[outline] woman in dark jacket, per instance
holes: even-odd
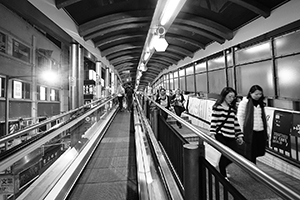
[[[179,89],[178,88],[175,92],[175,93],[172,98],[171,103],[174,107],[175,112],[177,116],[181,117],[181,113],[185,111],[184,104],[185,100],[184,97]],[[178,121],[176,121],[176,125],[177,124],[179,128],[182,128],[182,126],[180,122]]]
[[[157,97],[156,102],[167,109],[171,108],[170,107],[170,97],[166,95],[166,90],[163,88],[161,88],[159,92],[159,95]],[[167,119],[168,115],[167,113],[161,110],[160,114],[162,115],[165,120]]]

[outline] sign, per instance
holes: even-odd
[[[273,126],[272,130],[271,145],[272,147],[276,147],[285,151],[286,151],[290,152],[291,148],[290,141],[290,133],[292,122],[293,115],[289,112],[279,111],[280,110],[275,110],[274,113]]]
[[[0,194],[14,194],[14,179],[13,175],[5,174],[0,174]]]
[[[293,119],[292,128],[291,135],[298,137],[300,137],[300,114],[298,113],[293,113]]]

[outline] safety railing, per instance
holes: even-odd
[[[149,108],[149,103],[164,111],[173,118],[179,121],[199,137],[199,141],[198,145],[192,144],[185,144],[184,147],[183,154],[178,155],[176,151],[175,153],[177,157],[183,156],[183,172],[177,172],[178,174],[182,173],[184,177],[178,179],[183,186],[183,193],[186,199],[192,200],[193,199],[211,199],[218,195],[216,198],[221,198],[228,199],[232,198],[239,199],[245,199],[230,183],[223,178],[219,173],[205,158],[205,148],[203,144],[204,142],[209,144],[231,160],[238,166],[257,180],[266,186],[283,199],[300,199],[300,194],[287,187],[278,180],[276,180],[261,170],[242,156],[232,150],[219,142],[213,139],[201,131],[196,127],[177,116],[172,112],[164,108],[148,97],[144,97],[144,110],[151,112]],[[154,120],[160,116],[157,115],[147,120],[152,123],[154,132],[157,131],[156,135],[158,140],[164,135],[166,131],[159,128],[164,120]],[[165,151],[168,157],[175,157],[172,151]],[[191,160],[199,160],[199,162],[194,162],[187,159],[191,154]],[[166,148],[161,142],[163,148]],[[151,114],[147,115],[151,117]]]
[[[0,176],[1,180],[6,180],[8,184],[5,186],[1,185],[2,194],[7,196],[8,199],[14,199],[18,197],[23,199],[22,195],[29,195],[25,192],[36,183],[35,181],[42,177],[45,171],[52,169],[57,160],[63,159],[63,165],[59,166],[60,170],[68,168],[76,157],[92,139],[97,129],[95,125],[103,120],[103,118],[112,107],[115,97],[108,97],[93,102],[62,114],[53,117],[38,124],[35,124],[25,129],[0,139],[0,143],[9,143],[8,148],[0,154],[0,172],[2,172]],[[25,135],[27,139],[16,145],[14,141]],[[49,176],[57,181],[62,172]],[[39,132],[39,128],[45,126],[49,128],[45,131]],[[50,190],[52,185],[48,181],[45,190]],[[49,125],[59,121],[60,122],[52,127]],[[41,190],[37,193],[37,197],[42,192]]]

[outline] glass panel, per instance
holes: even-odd
[[[180,88],[182,91],[186,91],[186,88],[185,77],[180,77]]]
[[[300,67],[299,65],[300,55],[296,55],[298,56],[287,57],[279,59],[276,60],[277,65],[278,79],[278,88],[279,96],[282,97],[290,98],[295,99],[300,99],[300,91],[299,93],[300,83],[299,79],[300,75]]]
[[[205,92],[206,94],[207,90],[207,77],[206,73],[200,73],[202,74],[197,74],[196,77],[196,88],[197,92]]]
[[[189,75],[194,74],[194,66],[189,66],[191,67],[186,68],[186,75]]]
[[[239,50],[236,53],[236,60],[237,64],[246,63],[246,62],[255,61],[263,59],[270,58],[271,56],[271,46],[269,41],[267,42],[261,43],[257,45],[251,46],[247,48]]]
[[[209,79],[209,93],[217,93],[219,94],[220,92],[226,85],[225,69],[221,70],[219,70],[210,72],[208,73]]]
[[[60,169],[65,170],[58,173],[64,174],[70,165],[88,143],[96,137],[99,132],[91,130],[90,127],[94,126],[97,122],[97,126],[102,126],[102,123],[106,120],[101,120],[101,116],[104,116],[106,108],[110,111],[112,103],[110,102],[108,106],[103,106],[89,115],[86,114],[85,109],[81,109],[76,112],[59,119],[54,120],[46,125],[29,132],[24,132],[26,133],[19,137],[13,137],[7,144],[7,148],[11,152],[7,155],[5,144],[1,142],[0,157],[8,156],[12,153],[17,155],[21,154],[21,157],[18,161],[13,155],[11,160],[15,161],[10,167],[10,172],[7,176],[17,181],[17,187],[13,188],[14,197],[10,196],[10,199],[14,199],[24,192],[24,187],[28,187],[35,181],[33,180],[40,176],[50,168],[54,162],[60,159]],[[20,120],[10,122],[10,130],[12,133],[25,128],[32,123],[26,119],[18,119]],[[44,138],[47,136],[47,140],[43,141],[42,145],[38,146],[37,145],[27,153],[23,151],[16,152],[16,150],[25,145],[30,145],[30,139],[38,140]],[[63,126],[72,122],[75,119],[79,119],[78,123],[71,126]],[[44,117],[37,120],[40,122],[46,120]],[[54,130],[60,134],[52,134]],[[80,116],[85,115],[84,118]]]
[[[227,63],[228,67],[230,66],[234,66],[233,65],[232,53],[231,52],[227,52]]]
[[[6,51],[6,35],[4,33],[0,32],[0,52],[1,52],[5,53]]]
[[[175,71],[174,74],[174,78],[178,77],[178,71]]]
[[[181,69],[180,71],[179,69],[179,75],[180,77],[185,76],[185,69]]]
[[[174,89],[174,84],[173,79],[170,79],[170,89],[174,90],[172,89]]]
[[[206,63],[204,62],[202,63],[200,63],[195,66],[195,71],[196,73],[201,72],[207,71],[206,70]]]
[[[225,68],[225,57],[223,56],[216,58],[208,61],[208,70],[223,68]]]
[[[277,56],[289,54],[300,52],[300,31],[299,31],[292,33],[275,39],[274,41],[275,51],[275,55]]]
[[[30,48],[14,40],[13,41],[13,56],[27,62],[31,61],[30,60]]]
[[[195,92],[195,86],[194,75],[189,76],[185,77],[187,78],[187,91],[191,92]]]
[[[178,78],[174,78],[174,90],[178,89],[179,87]]]
[[[1,78],[0,76],[0,97],[4,97],[5,89],[5,78]]]
[[[265,97],[266,96],[274,96],[274,84],[273,77],[272,62],[270,61],[265,61],[263,62],[255,63],[239,67],[236,68],[237,78],[237,91],[239,94],[246,95],[252,85],[259,85],[263,88]]]
[[[17,81],[13,81],[13,98],[17,99],[21,99],[22,97],[22,82]]]
[[[170,73],[169,74],[171,80],[173,77],[173,73],[172,72]]]
[[[228,86],[230,87],[234,87],[234,71],[233,67],[231,67],[227,69],[228,71]]]

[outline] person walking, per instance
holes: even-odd
[[[133,98],[133,94],[134,92],[132,87],[131,84],[128,84],[126,88],[125,89],[127,104],[127,109],[130,113],[132,110]]]
[[[120,84],[117,91],[118,94],[116,95],[118,96],[119,108],[120,111],[123,111],[123,100],[125,92],[125,90],[122,86],[122,84]]]
[[[170,108],[170,98],[167,94],[166,96],[166,90],[163,88],[161,88],[159,94],[159,95],[156,100],[156,102],[165,108],[168,109]],[[167,120],[168,115],[165,111],[161,110],[160,109],[160,113],[166,121],[166,118]]]
[[[181,92],[180,89],[177,89],[171,100],[171,103],[174,107],[175,112],[177,116],[181,117],[182,112],[186,111],[185,110],[184,105],[185,100],[184,97]],[[178,121],[176,121],[176,123],[181,130],[182,126],[180,122]]]
[[[244,156],[249,160],[256,164],[256,158],[264,155],[268,138],[267,131],[267,124],[265,112],[265,107],[263,89],[258,85],[253,85],[250,89],[247,96],[243,98],[238,107],[237,117],[241,128],[242,128],[244,135],[245,147]]]
[[[235,100],[237,93],[232,87],[226,87],[222,90],[219,98],[213,106],[212,110],[212,114],[210,128],[210,136],[214,137],[215,139],[233,150],[237,150],[237,144],[243,144],[243,134],[241,131],[236,115],[236,111]],[[219,161],[219,166],[220,172],[228,181],[228,176],[226,172],[227,166],[233,162],[222,154]]]

